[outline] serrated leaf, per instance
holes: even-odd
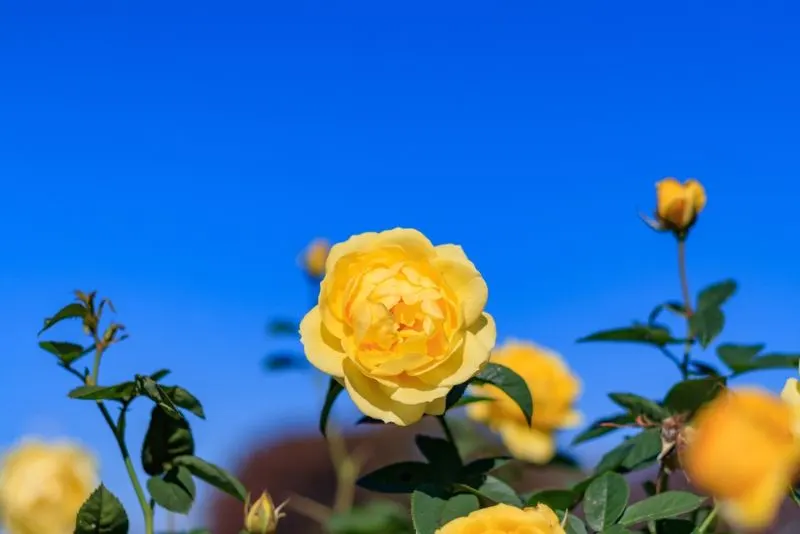
[[[674,385],[669,391],[665,397],[663,405],[674,413],[694,413],[702,406],[711,400],[724,389],[726,383],[725,379],[721,377],[711,378],[693,379],[680,382]]]
[[[737,289],[737,283],[731,279],[712,284],[701,290],[698,294],[696,308],[699,310],[710,308],[719,308],[733,296]]]
[[[132,382],[124,382],[111,386],[102,386],[86,385],[75,388],[68,393],[69,398],[84,400],[114,400],[118,401],[129,400],[136,396],[136,385]]]
[[[158,505],[167,510],[180,514],[188,514],[192,507],[196,494],[196,486],[189,470],[181,465],[166,472],[163,478],[159,476],[151,477],[147,482],[148,491],[151,497]]]
[[[610,393],[608,396],[615,404],[628,410],[634,417],[639,416],[643,416],[653,422],[659,422],[669,416],[668,411],[653,401],[644,397],[630,393]]]
[[[627,508],[619,521],[620,525],[631,526],[641,523],[676,517],[693,511],[700,507],[707,499],[688,492],[678,491],[666,491],[633,504]]]
[[[593,422],[583,431],[574,437],[572,441],[572,446],[582,443],[601,437],[614,431],[618,430],[625,425],[632,425],[635,421],[635,417],[628,413],[611,416],[600,419]],[[612,425],[620,425],[620,427],[612,426],[603,426],[607,424]]]
[[[43,327],[37,334],[40,335],[47,330],[56,324],[66,319],[82,318],[87,314],[87,310],[81,303],[72,303],[63,307],[53,316],[45,319]]]
[[[117,497],[101,484],[82,505],[78,512],[74,534],[128,534],[129,528],[129,521],[124,508]]]
[[[406,461],[387,465],[363,476],[357,482],[358,486],[368,490],[383,493],[411,493],[420,486],[427,484],[435,484],[441,481],[440,475],[428,463]]]
[[[490,384],[500,389],[514,401],[520,408],[528,424],[531,422],[533,413],[533,402],[531,394],[527,384],[523,378],[510,368],[493,362],[488,362],[472,380],[473,383],[482,384]]]
[[[319,429],[322,435],[326,437],[327,427],[327,423],[333,406],[340,393],[344,390],[343,386],[333,378],[330,378],[328,388],[322,409],[320,414]]]
[[[612,472],[608,472],[595,479],[588,487],[584,496],[583,508],[586,521],[590,527],[596,531],[601,531],[614,524],[626,508],[630,493],[627,483],[621,475]]]
[[[48,341],[39,342],[40,348],[54,355],[65,365],[69,365],[83,356],[94,350],[94,346],[86,348],[78,344],[68,342]]]
[[[544,504],[554,510],[570,510],[577,500],[575,495],[571,490],[565,489],[547,489],[533,493],[527,500],[527,506],[534,506],[539,503]]]
[[[247,494],[246,489],[238,479],[223,468],[192,455],[187,455],[174,458],[174,465],[186,467],[193,476],[198,478],[210,485],[244,502]]]
[[[685,341],[679,339],[673,338],[670,332],[667,328],[659,326],[638,325],[634,325],[629,327],[624,327],[600,331],[576,340],[580,343],[589,342],[622,342],[643,343],[658,346],[664,346],[670,344],[682,343]]]

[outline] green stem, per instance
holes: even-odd
[[[137,475],[125,441],[124,430],[125,426],[124,419],[127,405],[123,406],[120,414],[119,421],[115,423],[103,401],[97,401],[98,408],[114,436],[123,459],[125,467],[134,489],[143,514],[145,526],[145,534],[154,534],[153,508],[148,503],[142,486]],[[106,346],[95,334],[95,356],[91,378],[94,385],[98,385],[100,363]]]
[[[690,340],[693,336],[689,322],[692,312],[692,302],[689,288],[686,264],[686,244],[685,237],[678,237],[678,266],[681,288],[687,323],[687,339]],[[688,340],[684,346],[684,351],[683,358],[679,366],[683,380],[689,379],[689,367],[691,360],[691,342]]]
[[[445,435],[446,439],[452,444],[454,448],[458,451],[458,448],[451,429],[444,415],[437,416],[438,421],[439,420]]]
[[[710,527],[716,517],[718,510],[716,504],[715,506],[701,524],[695,530],[693,534],[705,534],[706,530]]]

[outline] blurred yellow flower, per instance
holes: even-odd
[[[794,378],[789,378],[786,382],[782,391],[781,397],[785,402],[791,406],[794,416],[794,425],[793,429],[796,436],[800,437],[800,382]]]
[[[98,484],[97,464],[95,458],[87,451],[75,444],[65,442],[47,443],[36,440],[27,440],[5,454],[0,462],[0,515],[3,527],[8,534],[73,534],[76,523],[76,516],[81,506]]]
[[[707,200],[705,191],[701,183],[693,179],[689,179],[683,184],[674,178],[669,177],[656,183],[657,195],[657,219],[663,228],[681,232],[687,230],[695,221],[698,214],[704,209]]]
[[[581,390],[580,381],[570,370],[559,355],[549,350],[529,342],[511,341],[492,352],[491,361],[511,368],[525,380],[531,392],[534,407],[532,425],[529,427],[520,408],[509,396],[494,386],[483,386],[472,388],[475,395],[491,397],[497,400],[476,402],[467,406],[467,413],[472,419],[483,422],[499,433],[512,455],[526,461],[541,464],[548,462],[556,454],[555,431],[580,425],[581,415],[573,408]]]
[[[498,504],[494,506],[474,511],[467,516],[454,519],[436,531],[437,534],[565,534],[565,530],[553,510],[543,504],[523,509],[504,504]]]
[[[282,511],[288,500],[276,507],[268,493],[262,492],[261,497],[246,510],[245,521],[245,529],[248,534],[272,534],[276,532],[279,519],[286,516]]]
[[[791,406],[768,392],[752,388],[725,391],[700,411],[692,423],[693,431],[682,455],[682,465],[689,479],[698,489],[707,493],[716,499],[722,516],[730,523],[743,528],[760,529],[771,524],[794,479],[800,463],[800,444],[794,433],[795,415]]]
[[[326,263],[330,248],[329,242],[324,239],[314,239],[307,247],[301,257],[301,265],[309,277],[316,278],[320,278],[325,274]]]
[[[314,366],[342,383],[359,409],[368,416],[399,425],[410,425],[427,414],[443,414],[447,394],[451,388],[471,378],[488,359],[496,337],[495,325],[491,316],[483,311],[488,297],[488,289],[481,275],[459,245],[434,245],[417,230],[398,228],[382,232],[356,235],[331,249],[324,278],[321,283],[319,302],[304,318],[300,326],[301,339],[307,357]]]

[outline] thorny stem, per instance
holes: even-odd
[[[123,404],[118,421],[115,423],[103,401],[98,400],[97,405],[104,419],[111,430],[118,445],[125,467],[134,489],[143,514],[145,526],[145,534],[154,534],[153,512],[154,508],[148,504],[144,491],[134,468],[131,457],[125,442],[124,430],[125,426],[125,414],[128,406]],[[95,353],[93,370],[90,376],[92,384],[98,385],[100,362],[107,345],[95,332]]]
[[[693,534],[705,534],[706,530],[710,527],[716,517],[718,512],[718,508],[716,504],[709,514],[700,525],[696,529]]]

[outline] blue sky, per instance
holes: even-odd
[[[194,423],[200,454],[229,467],[248,443],[314,423],[322,394],[310,375],[266,376],[259,367],[263,353],[280,346],[264,338],[264,322],[276,314],[303,315],[309,297],[294,260],[307,241],[321,235],[338,242],[355,233],[401,226],[418,227],[436,243],[459,242],[486,277],[501,337],[526,337],[561,351],[585,382],[581,406],[590,419],[613,410],[605,393],[624,390],[661,395],[677,376],[668,362],[652,351],[635,347],[574,344],[584,333],[644,318],[654,304],[679,295],[671,238],[653,234],[638,221],[637,211],[653,209],[654,182],[666,175],[699,177],[706,185],[710,203],[688,247],[692,289],[732,275],[743,285],[730,307],[726,341],[767,342],[773,350],[800,351],[797,198],[800,73],[797,6],[775,2],[382,2],[48,2],[0,0],[0,178],[2,185],[0,286],[5,372],[0,404],[7,408],[0,430],[0,448],[29,433],[80,438],[101,455],[104,477],[139,519],[112,441],[93,406],[64,398],[74,384],[35,343],[40,321],[70,299],[73,288],[96,288],[113,299],[132,337],[108,356],[103,374],[107,382],[163,367],[205,402],[209,421]],[[148,411],[142,403],[131,416],[130,435],[143,436]],[[751,378],[777,390],[786,374],[768,373]],[[581,451],[593,459],[610,441]]]

